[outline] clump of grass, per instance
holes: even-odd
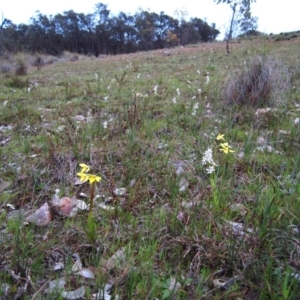
[[[16,76],[10,76],[10,80],[7,82],[5,84],[10,87],[15,88],[27,88],[29,86],[29,82],[27,78],[23,80]]]
[[[248,65],[242,70],[236,71],[229,79],[226,85],[226,88],[223,96],[226,104],[249,105],[255,107],[262,107],[270,105],[275,98],[287,90],[289,83],[289,78],[287,69],[282,62],[270,57],[264,58],[259,56],[251,59]]]
[[[78,61],[79,58],[78,55],[74,54],[71,58],[70,61],[73,62]]]
[[[18,75],[27,75],[27,64],[23,57],[20,56],[16,58],[16,61],[17,65],[15,70],[15,74]]]

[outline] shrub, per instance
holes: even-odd
[[[15,70],[15,74],[18,75],[27,75],[27,66],[26,62],[23,57],[19,57],[21,56],[17,57],[16,61],[17,65]]]
[[[256,107],[260,107],[267,106],[285,91],[286,91],[289,85],[289,75],[288,70],[281,61],[279,61],[271,57],[264,58],[260,56],[250,60],[249,64],[245,66],[245,68],[234,73],[227,81],[223,97],[226,104],[250,105]]]

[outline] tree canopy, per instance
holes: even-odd
[[[229,4],[232,10],[232,15],[229,32],[227,33],[229,39],[230,39],[233,33],[234,27],[237,34],[242,35],[247,35],[248,32],[252,32],[256,31],[257,25],[257,17],[253,17],[251,13],[251,4],[257,1],[255,0],[214,0],[217,4],[224,3],[225,3]]]
[[[218,4],[221,3],[225,3],[229,4],[238,3],[242,4],[246,6],[246,5],[250,5],[252,2],[256,2],[256,0],[215,0]]]
[[[44,15],[37,11],[36,16],[31,18],[29,24],[21,24],[17,25],[8,20],[3,23],[0,28],[0,54],[6,51],[13,52],[23,51],[44,53],[58,55],[64,51],[68,51],[83,54],[92,54],[97,56],[101,54],[114,54],[127,53],[144,50],[149,50],[193,43],[214,41],[220,32],[216,29],[214,25],[209,25],[204,21],[198,18],[192,18],[189,20],[178,20],[162,12],[159,14],[149,11],[141,10],[132,15],[121,12],[116,16],[112,15],[106,4],[99,3],[95,5],[94,13],[88,14],[78,13],[71,10],[51,16]]]

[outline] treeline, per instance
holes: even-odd
[[[72,10],[63,12],[54,16],[48,16],[38,13],[35,17],[31,18],[29,24],[21,24],[17,25],[6,19],[4,20],[0,29],[0,53],[9,52],[15,53],[21,51],[36,53],[42,53],[54,55],[59,55],[64,51],[69,51],[74,53],[95,55],[106,54],[113,54],[130,53],[138,51],[158,49],[201,42],[213,41],[220,32],[216,29],[214,23],[210,26],[204,21],[198,18],[192,18],[188,21],[181,20],[180,22],[176,19],[163,13],[157,14],[152,12],[140,10],[133,15],[127,14],[122,12],[115,16],[111,15],[106,5],[101,3],[96,4],[94,13],[89,14],[77,13]]]

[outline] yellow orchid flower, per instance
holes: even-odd
[[[101,178],[100,176],[94,175],[90,174],[92,175],[88,175],[88,179],[90,184],[93,184],[95,182],[100,182]]]
[[[86,172],[80,171],[82,172],[77,173],[77,176],[79,176],[81,182],[86,181],[88,180],[90,184],[93,184],[95,182],[100,182],[101,178],[101,177],[96,175],[90,174],[84,173]]]
[[[78,165],[82,168],[81,173],[85,173],[89,172],[90,168],[88,165],[81,163],[83,164],[80,164]]]
[[[221,148],[219,149],[220,151],[226,153],[224,154],[228,154],[229,152],[231,153],[236,151],[233,150],[229,148],[233,148],[229,145],[228,146],[228,142],[225,143],[222,143],[220,144]]]
[[[87,174],[81,171],[82,172],[77,173],[77,176],[81,177],[80,178],[80,180],[81,182],[86,181],[89,179],[89,174]]]
[[[77,176],[79,176],[81,182],[89,181],[90,187],[90,201],[89,216],[92,216],[93,203],[94,199],[95,189],[95,182],[100,182],[101,178],[102,177],[92,174],[88,174],[90,167],[87,165],[82,163],[78,165],[82,168],[80,172],[77,173]]]
[[[218,134],[218,137],[217,135],[216,140],[224,140],[224,134]]]

